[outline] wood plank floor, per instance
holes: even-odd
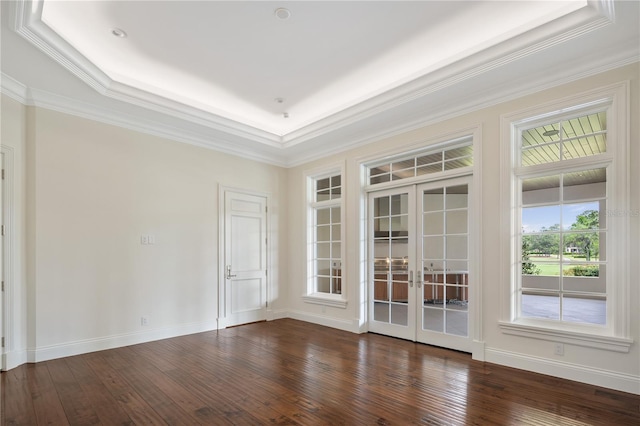
[[[1,374],[2,425],[82,425],[93,424],[116,425],[170,424],[175,425],[263,425],[405,425],[409,424],[452,425],[640,425],[640,396],[470,360],[470,355],[373,334],[358,335],[288,319],[181,337],[22,366]]]

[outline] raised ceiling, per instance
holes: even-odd
[[[108,117],[108,121],[173,138],[282,165],[290,165],[392,134],[451,114],[566,81],[589,73],[638,60],[638,2],[587,1],[307,1],[283,2],[261,1],[61,1],[3,2],[3,92],[14,95],[24,87],[27,102]],[[31,69],[35,63],[46,63],[51,69]],[[127,37],[113,35],[122,29]]]

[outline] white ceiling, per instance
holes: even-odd
[[[285,1],[45,1],[2,3],[2,91],[26,102],[87,116],[192,143],[282,165],[292,165],[467,110],[639,60],[638,2],[587,1]],[[292,15],[287,19],[279,19],[274,12],[284,6]],[[128,37],[114,37],[112,29],[123,29]]]

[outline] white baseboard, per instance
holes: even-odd
[[[297,311],[288,311],[287,317],[294,319],[342,330],[354,333],[360,333],[360,328],[357,320],[344,320],[318,315],[311,314],[307,312]]]
[[[0,361],[0,366],[2,371],[7,371],[19,366],[28,362],[27,359],[27,350],[22,350],[20,351],[14,351],[3,354]]]
[[[619,373],[607,370],[590,367],[564,362],[535,357],[513,352],[489,348],[485,348],[485,361],[501,365],[580,382],[640,395],[640,376]]]
[[[281,319],[288,318],[288,312],[287,310],[283,310],[279,309],[281,310],[268,310],[267,313],[267,321],[269,321]]]
[[[27,362],[34,363],[53,359],[120,347],[185,335],[214,330],[216,329],[216,321],[211,322],[193,323],[171,327],[151,329],[140,332],[125,333],[123,334],[54,345],[27,350]]]

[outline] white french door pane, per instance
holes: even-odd
[[[408,326],[408,306],[405,304],[401,305],[395,304],[391,304],[391,323],[397,325]]]
[[[437,189],[428,190],[424,191],[423,196],[423,212],[439,211],[444,209],[444,192],[443,188],[435,188]]]
[[[440,211],[438,212],[432,212],[424,213],[423,218],[423,235],[425,236],[442,235],[444,232],[444,213]]]
[[[446,259],[467,259],[467,247],[468,247],[466,234],[462,236],[458,235],[453,236],[446,236]]]
[[[467,185],[461,185],[448,187],[446,189],[445,205],[447,209],[468,208],[468,189]]]
[[[436,332],[442,332],[444,329],[444,311],[441,309],[434,309],[430,307],[426,307],[422,309],[423,313],[423,323],[422,327],[424,330],[428,330]]]
[[[431,237],[425,237],[423,240],[423,247],[424,257],[428,258],[439,259],[444,259],[444,238],[441,236],[433,236]]]
[[[468,230],[468,225],[467,210],[465,209],[463,210],[455,210],[446,212],[446,234],[466,234]]]
[[[468,336],[468,312],[461,312],[457,311],[447,310],[446,313],[446,333],[461,336]]]

